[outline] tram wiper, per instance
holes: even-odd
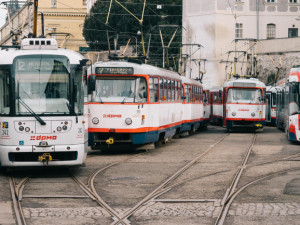
[[[23,98],[22,100],[19,96],[19,102],[32,114],[41,125],[46,125],[46,122],[35,113],[23,100]]]
[[[127,98],[127,96],[126,96],[121,103],[121,104],[125,104],[124,103]]]

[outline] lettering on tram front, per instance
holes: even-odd
[[[41,136],[32,136],[31,135],[30,140],[57,140],[57,136],[43,136],[39,135]]]

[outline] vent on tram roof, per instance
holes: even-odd
[[[58,49],[57,43],[55,39],[36,38],[30,38],[32,39],[23,39],[21,45],[21,49],[26,50],[35,50],[42,49],[47,50],[54,49]]]

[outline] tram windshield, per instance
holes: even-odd
[[[70,72],[69,74],[70,67],[68,59],[66,57],[54,56],[44,56],[40,55],[34,56],[24,56],[16,58],[14,64],[14,65],[16,100],[16,115],[26,115],[30,114],[30,110],[37,114],[70,114],[70,95],[69,91],[70,87]]]
[[[96,81],[96,88],[92,98],[92,102],[109,102],[132,103],[142,103],[147,101],[147,86],[146,79],[142,77],[125,77],[108,76],[110,77],[101,76],[97,76]]]
[[[262,103],[262,93],[260,89],[250,88],[244,89],[246,88],[229,88],[227,96],[227,103],[240,103],[255,104]]]

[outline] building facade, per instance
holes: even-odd
[[[298,30],[300,27],[300,0],[200,0],[183,0],[183,43],[198,43],[204,46],[200,57],[206,59],[206,73],[204,77],[204,83],[211,86],[222,85],[229,74],[249,75],[252,71],[250,63],[252,56],[252,52],[255,54],[257,46],[253,44],[253,39],[258,40],[280,38],[289,38],[298,37]],[[188,67],[193,77],[197,76],[197,69],[195,65],[191,63]],[[183,53],[189,54],[190,50],[185,46]]]
[[[70,0],[40,0],[38,9],[37,32],[37,37],[42,35],[41,13],[44,13],[44,35],[47,37],[51,37],[56,39],[60,47],[79,51],[81,47],[88,47],[83,37],[82,32],[85,17],[87,4],[86,0],[78,0],[74,1]],[[26,37],[32,32],[33,26],[33,0],[29,0],[23,6],[0,30],[0,45],[11,45],[14,34],[20,34],[18,38]]]

